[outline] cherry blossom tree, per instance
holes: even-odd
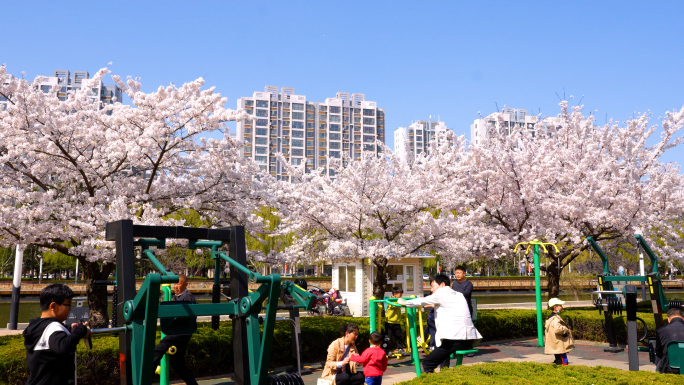
[[[612,122],[598,127],[591,116],[583,116],[581,107],[568,108],[567,102],[562,102],[560,115],[550,124],[538,123],[533,130],[526,129],[507,135],[493,134],[489,141],[479,146],[471,146],[468,155],[462,159],[467,165],[468,176],[458,190],[452,192],[454,208],[458,209],[462,241],[457,244],[461,255],[496,257],[511,253],[516,243],[536,239],[557,244],[561,252],[551,254],[547,268],[549,298],[558,296],[560,274],[577,256],[589,247],[585,240],[589,235],[599,242],[609,243],[607,249],[614,249],[620,245],[635,245],[634,233],[639,233],[648,238],[652,247],[665,258],[677,256],[682,247],[683,179],[677,164],[661,162],[660,155],[682,143],[681,131],[684,120],[684,110],[665,113],[660,125],[650,125],[649,114],[622,123]],[[660,138],[649,144],[659,130]]]
[[[3,65],[0,69],[0,96],[7,98],[7,109],[0,112],[0,240],[3,245],[18,243],[31,244],[78,258],[89,282],[87,291],[93,325],[104,325],[108,319],[105,288],[92,285],[93,280],[107,278],[114,268],[112,244],[104,240],[105,223],[132,218],[137,224],[180,225],[184,222],[171,215],[188,208],[202,214],[209,223],[218,226],[237,224],[256,225],[251,211],[265,203],[264,187],[268,182],[267,175],[257,180],[258,168],[240,154],[239,147],[227,134],[225,122],[245,118],[246,114],[224,108],[226,99],[211,88],[205,88],[201,78],[178,87],[171,85],[146,94],[138,80],[111,76],[131,101],[130,105],[118,102],[104,106],[89,92],[110,70],[103,68],[78,91],[68,94],[66,100],[60,100],[54,91],[43,93],[39,87],[40,77],[33,82],[11,77]],[[207,139],[203,135],[218,131],[226,133],[224,139]]]
[[[376,268],[376,275],[373,285],[373,295],[383,298],[386,284],[385,269],[389,258],[399,259],[436,251],[448,254],[452,252],[455,217],[452,212],[438,209],[444,203],[438,201],[439,197],[449,196],[441,190],[448,190],[451,183],[456,183],[463,174],[457,172],[459,162],[441,163],[450,155],[456,155],[455,151],[443,151],[444,155],[439,158],[420,156],[411,162],[394,155],[385,147],[381,157],[372,152],[363,153],[361,159],[353,161],[345,159],[343,164],[336,163],[336,176],[332,179],[323,173],[304,174],[302,167],[290,171],[300,179],[298,183],[281,185],[280,195],[285,225],[282,232],[296,234],[293,244],[288,250],[292,258],[300,257],[312,249],[320,249],[320,257],[328,260],[361,259],[370,259]],[[457,147],[462,147],[463,139],[459,138]]]

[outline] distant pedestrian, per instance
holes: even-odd
[[[471,298],[473,289],[473,285],[470,281],[466,279],[466,268],[462,265],[455,268],[454,274],[456,278],[452,285],[452,290],[462,293],[466,300],[471,317],[472,318],[473,314],[473,310]]]
[[[176,346],[176,353],[168,356],[170,365],[178,376],[188,385],[197,385],[193,372],[185,365],[185,358],[189,342],[193,334],[186,335],[168,335],[163,338],[159,344],[155,346],[153,360],[153,369],[158,367],[164,355],[172,346]],[[193,304],[197,304],[197,299],[187,290],[188,282],[186,275],[180,274],[178,283],[174,285],[174,289],[175,295],[172,301],[177,301],[188,302]]]
[[[545,326],[545,337],[546,335],[545,350],[545,354],[554,354],[555,357],[554,364],[559,365],[567,366],[568,362],[567,353],[574,348],[574,343],[571,331],[560,315],[564,302],[557,298],[553,298],[548,302],[549,306],[553,311],[546,321]]]

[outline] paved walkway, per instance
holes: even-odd
[[[521,339],[517,340],[484,343],[478,346],[479,352],[473,357],[464,357],[464,365],[471,365],[486,362],[496,362],[501,361],[549,363],[553,362],[553,356],[543,354],[543,348],[537,347],[537,339]],[[607,344],[584,341],[576,341],[576,347],[568,356],[571,365],[604,366],[627,370],[629,366],[627,351],[616,353],[607,353],[603,351]],[[383,378],[383,385],[388,385],[410,380],[415,378],[415,368],[409,359],[402,360],[391,360]],[[304,385],[315,385],[321,374],[321,364],[306,367],[311,369],[312,373],[303,375]],[[203,385],[230,385],[234,384],[230,377],[205,379],[198,382]],[[640,371],[655,371],[655,366],[649,362],[647,352],[639,352]]]

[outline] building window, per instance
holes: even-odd
[[[292,146],[295,147],[303,147],[303,140],[297,139],[293,139],[292,142]]]
[[[347,266],[338,266],[338,276],[339,290],[345,292],[356,292],[356,267],[352,265]],[[330,175],[335,175],[331,173]]]
[[[292,137],[295,138],[303,138],[304,136],[304,132],[302,131],[293,130],[292,133]]]
[[[327,110],[327,106],[320,106],[319,109],[319,111],[324,112],[328,111]]]
[[[319,121],[326,121],[327,118],[325,114],[319,114]]]
[[[261,100],[257,100],[256,103],[256,107],[261,107],[268,108],[269,104],[268,101]]]
[[[340,151],[330,151],[330,157],[336,158],[340,158]]]
[[[268,110],[258,109],[256,111],[256,116],[261,117],[268,117]]]
[[[330,106],[330,111],[328,112],[333,113],[340,113],[340,107],[338,106]]]
[[[257,119],[256,124],[256,126],[267,126],[268,124],[268,119]]]
[[[255,156],[255,159],[256,163],[262,164],[266,164],[267,162],[267,157],[265,156]]]
[[[338,142],[330,142],[329,147],[331,149],[340,149],[340,143]]]
[[[341,128],[342,127],[338,124],[330,124],[330,131],[332,131],[339,132]]]
[[[334,122],[338,123],[341,122],[341,119],[339,115],[330,115],[330,122]]]
[[[324,123],[319,123],[319,129],[324,130],[326,129],[326,124]]]
[[[298,128],[303,129],[304,127],[304,126],[303,122],[299,121],[292,121],[292,128]]]
[[[366,134],[375,134],[375,129],[374,127],[370,127],[364,126],[363,129],[363,133]]]
[[[321,139],[325,139],[326,137],[326,133],[324,132],[320,132],[319,134],[319,138]]]
[[[295,156],[303,156],[303,149],[297,149],[293,148],[292,151],[292,155]]]
[[[329,139],[332,140],[340,140],[340,134],[338,133],[330,133],[329,135]]]
[[[296,119],[303,120],[304,118],[304,113],[302,112],[293,112],[292,115],[292,119]]]
[[[245,100],[245,106],[253,106],[253,103],[255,103],[251,100]]]
[[[373,109],[363,109],[363,115],[366,116],[375,116],[375,110]]]
[[[289,127],[290,125],[290,121],[282,121],[282,126],[285,127]]]
[[[265,128],[257,128],[256,130],[256,134],[257,136],[261,135],[264,136],[268,135],[268,130]]]
[[[315,138],[315,133],[312,131],[307,131],[307,133],[306,137],[309,138]]]
[[[364,143],[373,143],[374,141],[374,136],[364,135],[363,140]]]
[[[315,128],[315,124],[312,122],[307,122],[306,126],[308,128],[306,129],[311,129]]]
[[[414,267],[412,266],[406,266],[406,290],[411,292],[415,290],[414,283]]]
[[[267,147],[256,147],[256,154],[267,154]]]
[[[259,145],[267,145],[267,138],[265,137],[258,137],[255,139],[255,143]]]
[[[303,111],[304,109],[304,105],[299,103],[293,103],[292,106],[292,110],[295,111]]]

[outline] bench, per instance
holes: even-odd
[[[676,369],[679,369],[680,374],[684,374],[682,368],[684,365],[684,341],[672,341],[667,344],[667,353],[669,362],[669,366]]]
[[[459,366],[462,365],[463,356],[467,354],[473,353],[473,354],[478,352],[478,350],[476,349],[472,349],[468,350],[459,350],[452,354],[450,358],[456,358],[456,362],[455,366]]]

